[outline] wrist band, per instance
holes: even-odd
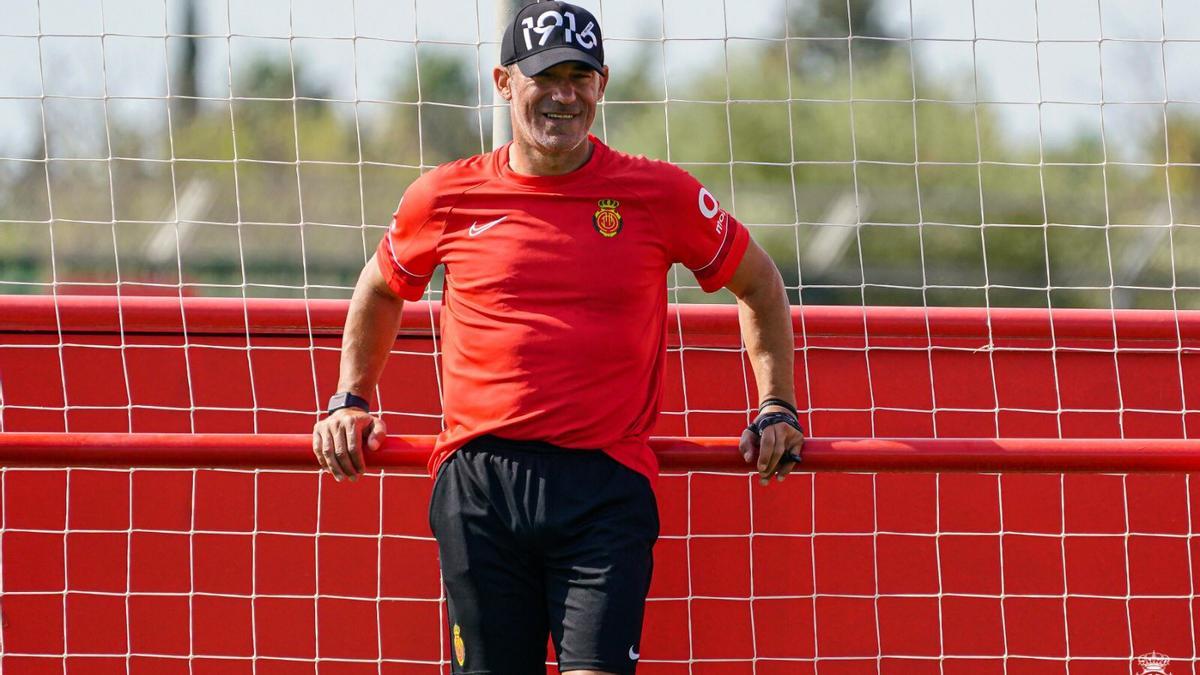
[[[337,410],[344,408],[351,407],[357,408],[369,413],[370,411],[370,406],[368,401],[350,392],[339,392],[332,397],[329,401],[327,409],[328,414],[331,414]]]
[[[795,417],[786,413],[778,412],[762,414],[746,428],[760,438],[762,433],[767,427],[782,423],[792,427],[798,431],[803,435],[805,432]],[[797,463],[801,461],[801,457],[797,452],[789,450],[784,454],[783,459]]]
[[[793,414],[791,415],[798,417],[798,411],[795,405],[781,398],[768,398],[761,402],[759,406],[759,411],[761,412],[763,408],[773,405],[785,408]]]

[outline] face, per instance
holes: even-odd
[[[514,141],[532,146],[545,155],[565,155],[579,147],[585,140],[595,117],[597,103],[602,97],[608,78],[607,65],[602,73],[594,70],[579,62],[564,62],[547,69],[531,77],[524,75],[516,65],[497,68],[494,73],[496,85],[502,96],[512,104],[512,120]]]

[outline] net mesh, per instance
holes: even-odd
[[[768,1],[745,9],[715,1],[587,2],[604,20],[613,78],[595,132],[619,149],[674,161],[697,175],[776,257],[795,300],[814,303],[1195,308],[1196,200],[1200,83],[1190,67],[1200,49],[1197,10],[1184,0],[1134,4],[1123,0],[942,3],[934,0]],[[273,1],[249,7],[206,0],[146,0],[76,6],[62,0],[16,2],[0,38],[0,50],[15,67],[0,81],[0,180],[11,195],[0,214],[5,253],[0,279],[6,292],[118,292],[280,297],[345,297],[402,191],[420,172],[449,159],[491,149],[491,68],[497,57],[495,9],[489,2]],[[696,284],[685,272],[669,280],[677,299],[698,299]]]
[[[657,485],[662,527],[641,655],[645,672],[1129,672],[1135,657],[1155,650],[1170,655],[1173,672],[1189,672],[1194,664],[1193,484],[1188,473],[802,473],[764,489],[745,473],[669,470]],[[63,668],[123,672],[436,672],[450,666],[434,546],[425,519],[430,482],[421,470],[377,469],[358,484],[340,484],[315,472],[257,468],[250,452],[242,469],[0,467],[3,663],[21,672],[61,672]],[[1195,353],[1200,333],[1188,315],[1150,313],[808,309],[798,339],[809,384],[800,403],[806,423],[819,436],[997,437],[1001,434],[1065,438],[1186,438],[1195,416],[1181,402],[1196,394]],[[8,408],[9,431],[178,432],[305,433],[313,421],[318,386],[335,378],[338,314],[320,303],[186,300],[122,301],[122,321],[111,298],[9,300],[0,364],[20,393],[50,396]],[[669,344],[682,363],[668,374],[660,433],[731,435],[747,420],[743,367],[732,308],[680,308]],[[440,426],[429,327],[419,323],[435,309],[414,304],[389,364],[382,399],[391,429],[431,434]],[[62,407],[40,374],[51,366],[63,369],[68,395],[112,405]],[[151,465],[166,451],[147,435],[139,457]],[[58,362],[60,335],[77,351],[77,356]],[[190,390],[199,406],[170,405]],[[128,359],[111,347],[123,330]],[[178,326],[193,326],[185,346]],[[1110,407],[1119,391],[1128,407]]]
[[[1131,672],[1132,656],[1155,649],[1171,655],[1171,672],[1193,672],[1194,603],[1191,506],[1197,496],[1187,475],[804,474],[773,490],[761,490],[746,476],[695,472],[663,476],[660,486],[663,526],[641,653],[643,670],[656,673],[937,672]],[[428,478],[399,472],[374,473],[352,487],[305,472],[4,469],[5,665],[19,672],[313,672],[440,672],[449,664],[434,543],[416,503],[428,496]]]

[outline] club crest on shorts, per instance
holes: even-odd
[[[597,232],[606,238],[614,237],[621,231],[623,224],[622,216],[617,209],[620,203],[614,199],[601,199],[597,202],[599,209],[593,214],[593,225]]]
[[[1135,658],[1142,671],[1137,675],[1170,675],[1166,669],[1170,662],[1170,658],[1163,654],[1153,651]]]
[[[461,630],[459,624],[454,624],[453,629],[453,645],[457,662],[460,667],[464,666],[466,653],[465,652],[465,643],[461,635]]]

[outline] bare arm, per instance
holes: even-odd
[[[740,326],[758,388],[758,402],[771,398],[782,399],[794,405],[796,400],[794,389],[794,338],[789,304],[783,282],[775,264],[762,248],[752,241],[727,287],[738,299]],[[764,430],[760,440],[748,431],[743,433],[740,446],[745,460],[750,462],[757,449],[758,459],[757,466],[762,482],[766,483],[772,474],[777,474],[780,480],[792,470],[794,463],[785,459],[786,452],[800,447],[804,436],[786,424],[775,424]],[[763,412],[786,411],[782,406],[768,406]]]
[[[378,382],[398,330],[403,302],[387,285],[374,260],[369,260],[360,275],[351,300],[343,334],[338,391],[347,391],[369,400]],[[313,450],[323,468],[329,470],[337,481],[347,477],[353,481],[366,469],[362,451],[364,432],[370,429],[365,443],[370,450],[378,450],[387,432],[382,420],[356,408],[344,408],[316,423],[313,434]]]
[[[403,302],[388,286],[374,260],[369,260],[357,282],[350,304],[343,336],[338,391],[348,391],[368,399],[378,382],[397,333]]]

